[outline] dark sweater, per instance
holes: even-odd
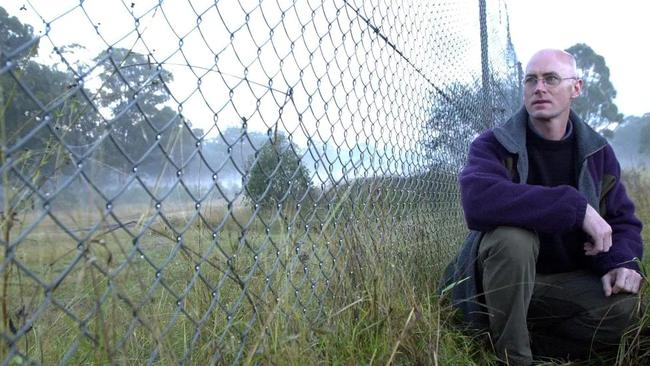
[[[558,141],[548,140],[539,135],[529,123],[526,135],[526,145],[529,161],[529,172],[527,184],[549,187],[556,187],[562,185],[577,187],[577,179],[575,135],[572,130],[573,125],[569,124],[567,134],[563,139]],[[559,232],[549,233],[539,233],[540,247],[536,270],[541,273],[553,273],[571,271],[585,266],[583,246],[584,239],[581,230],[574,229],[563,233]]]

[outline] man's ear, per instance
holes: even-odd
[[[579,97],[581,93],[583,85],[583,80],[581,79],[577,79],[572,88],[572,90],[571,99],[575,99]]]

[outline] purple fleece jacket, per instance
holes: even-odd
[[[543,233],[562,233],[574,230],[581,230],[587,204],[591,204],[612,227],[613,244],[609,252],[590,257],[584,255],[579,261],[601,276],[613,268],[624,267],[639,270],[635,259],[642,257],[641,223],[634,214],[634,206],[628,197],[620,178],[620,166],[610,145],[599,135],[571,113],[571,119],[576,135],[578,166],[580,170],[577,188],[566,185],[547,187],[525,184],[528,172],[528,162],[525,144],[525,130],[528,117],[526,111],[522,110],[503,126],[483,133],[471,145],[467,163],[460,177],[462,204],[469,229],[484,232],[499,226],[516,226]],[[558,267],[575,267],[575,263],[564,263]],[[505,161],[514,162],[513,168],[509,170]]]

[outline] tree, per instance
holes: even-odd
[[[619,122],[623,119],[623,115],[618,112],[618,108],[613,100],[616,96],[616,91],[610,80],[610,72],[603,57],[597,53],[587,45],[583,43],[579,43],[565,50],[573,55],[576,60],[578,72],[578,76],[584,80],[584,84],[581,97],[575,100],[573,104],[572,109],[587,123],[599,131],[603,131],[611,122]]]
[[[72,75],[58,69],[53,65],[49,66],[38,63],[32,58],[37,54],[38,45],[31,26],[23,24],[15,17],[10,17],[4,9],[0,7],[0,64],[4,66],[10,63],[11,67],[6,69],[0,76],[0,138],[4,148],[0,155],[0,165],[12,168],[3,170],[2,183],[3,194],[8,204],[0,211],[16,213],[25,207],[32,206],[34,197],[33,187],[40,189],[48,182],[72,168],[70,156],[67,150],[59,143],[59,139],[67,132],[63,122],[72,120],[71,116],[76,113],[76,101],[69,89],[74,79]],[[11,152],[10,156],[6,156],[6,151]]]
[[[269,141],[268,135],[261,132],[250,131],[239,127],[230,127],[223,130],[219,130],[219,134],[215,137],[206,141],[202,146],[202,153],[209,166],[218,173],[220,180],[234,180],[241,182],[241,172],[251,165],[250,162],[254,159],[254,155],[263,145]]]
[[[642,116],[634,116],[630,115],[626,116],[621,123],[615,130],[613,136],[609,142],[614,150],[621,167],[625,170],[642,166],[650,166],[650,149],[647,147],[650,146],[650,112]],[[644,132],[647,127],[648,132]]]
[[[198,165],[187,165],[194,157],[204,133],[201,129],[192,128],[192,123],[177,110],[169,106],[171,95],[167,85],[173,81],[173,75],[161,65],[155,63],[151,57],[128,49],[114,48],[103,52],[96,57],[101,85],[96,92],[97,98],[95,102],[100,107],[111,112],[105,128],[110,132],[110,138],[105,139],[98,159],[124,174],[129,174],[134,167],[138,167],[140,174],[155,176],[175,177],[178,170],[186,170]]]
[[[127,49],[117,48],[104,51],[94,59],[101,71],[99,75],[101,85],[97,92],[96,105],[112,112],[106,128],[110,131],[111,139],[106,140],[103,147],[103,155],[100,159],[105,161],[118,170],[125,172],[130,171],[135,163],[141,160],[161,132],[179,123],[176,119],[177,113],[168,109],[161,113],[163,104],[169,100],[170,96],[164,84],[172,81],[172,74],[160,67],[151,63],[149,57]]]
[[[638,152],[645,156],[650,157],[650,113],[646,113],[643,117],[639,118],[644,122],[643,126],[640,131],[639,144]]]
[[[431,110],[431,115],[426,124],[427,134],[426,138],[427,156],[432,167],[436,170],[455,171],[464,164],[466,153],[470,143],[478,133],[492,126],[492,121],[485,121],[483,111],[490,107],[485,105],[485,99],[480,89],[464,84],[456,83],[445,89],[445,98],[437,99]]]
[[[293,200],[301,200],[311,185],[308,171],[302,163],[298,156],[296,146],[288,140],[285,136],[280,134],[269,141],[256,153],[253,159],[249,160],[250,169],[245,194],[252,203],[256,203],[265,208],[271,208],[277,204]]]
[[[34,134],[34,129],[39,125],[42,118],[42,110],[39,104],[46,105],[57,97],[65,89],[66,77],[61,73],[57,72],[46,66],[38,64],[30,59],[37,54],[38,42],[14,54],[18,50],[29,44],[33,38],[33,30],[31,26],[22,24],[16,17],[10,17],[4,8],[0,7],[0,65],[4,66],[10,61],[12,68],[0,75],[0,123],[2,131],[3,144],[9,147],[26,135],[32,133],[32,139],[24,140],[21,146],[26,149],[43,147],[43,140],[49,136],[46,129],[41,129]],[[21,85],[16,80],[21,81]],[[30,96],[27,91],[31,92]]]
[[[116,170],[121,178],[132,172],[134,165],[138,165],[140,174],[158,175],[162,172],[176,178],[177,170],[193,168],[188,163],[200,146],[197,141],[204,136],[202,130],[191,128],[191,123],[175,109],[165,104],[171,99],[166,84],[172,80],[172,74],[145,55],[121,48],[110,49],[87,61],[96,63],[92,67],[81,60],[70,65],[59,63],[49,65],[38,63],[34,58],[38,53],[38,45],[31,26],[23,24],[0,7],[0,58],[3,66],[10,60],[12,65],[0,75],[0,142],[10,150],[14,168],[5,170],[5,187],[12,186],[11,192],[25,192],[14,196],[23,198],[31,192],[23,181],[27,179],[32,187],[56,186],[58,179],[75,173],[79,161],[96,185],[111,182]],[[56,52],[62,55],[76,52],[81,45],[60,45]],[[98,146],[96,141],[107,133],[111,135]],[[80,157],[90,152],[92,156],[81,162]],[[5,156],[0,154],[0,164],[5,165]]]
[[[6,55],[14,51],[27,44],[34,39],[33,34],[33,28],[29,25],[23,24],[15,17],[10,17],[4,8],[0,6],[0,44],[2,47],[0,53],[0,60],[2,60],[2,65],[4,65],[6,60]],[[20,53],[23,57],[26,52],[33,51],[38,48],[38,42],[36,42],[33,48],[34,50],[28,48]]]

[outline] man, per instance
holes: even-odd
[[[570,110],[571,102],[580,95],[583,83],[577,76],[575,58],[564,51],[549,49],[537,52],[527,65],[524,81],[524,107],[503,125],[480,135],[471,145],[467,163],[460,176],[461,198],[467,224],[471,231],[459,255],[446,272],[446,289],[452,293],[452,300],[472,327],[488,327],[495,349],[501,359],[511,365],[530,365],[534,356],[566,358],[586,358],[601,350],[616,346],[625,330],[632,322],[642,280],[637,262],[642,256],[641,224],[634,214],[634,208],[620,179],[620,168],[611,146]]]

